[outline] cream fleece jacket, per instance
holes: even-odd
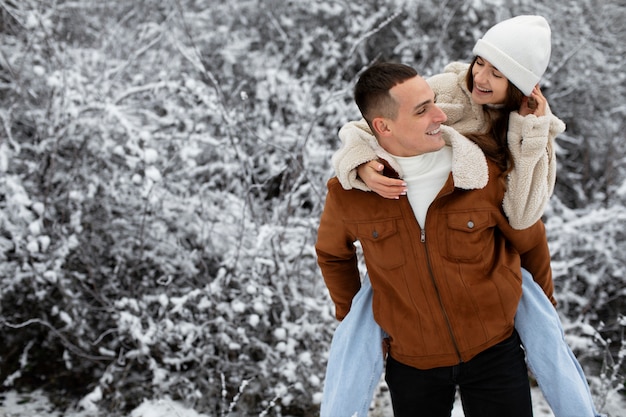
[[[517,112],[511,112],[507,140],[515,165],[507,179],[507,189],[503,201],[503,208],[513,229],[523,229],[529,227],[542,217],[549,198],[553,193],[556,176],[556,159],[554,151],[555,136],[565,130],[565,124],[552,113],[548,107],[546,116],[537,117],[533,115],[523,117]],[[445,67],[444,72],[426,80],[437,96],[437,103],[448,117],[446,124],[460,132],[481,132],[485,126],[483,106],[474,104],[471,100],[471,94],[465,84],[465,76],[470,64],[454,62]],[[340,148],[331,158],[337,176],[344,189],[356,188],[365,191],[371,191],[364,182],[357,177],[357,167],[366,162],[380,158],[385,160],[402,176],[402,172],[390,156],[378,145],[365,120],[349,122],[340,129],[339,134],[342,144]]]

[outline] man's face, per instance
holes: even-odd
[[[396,102],[398,106],[397,116],[394,120],[384,118],[385,128],[379,134],[378,140],[382,147],[393,155],[403,157],[414,156],[439,150],[445,145],[440,128],[441,124],[446,121],[447,117],[435,103],[434,92],[422,77],[417,76],[393,87],[390,91],[390,95]]]

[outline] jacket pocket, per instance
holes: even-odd
[[[490,211],[480,211],[466,212],[464,211],[447,213],[447,235],[445,240],[446,248],[442,248],[442,253],[446,253],[448,258],[458,261],[470,261],[480,259],[486,250],[490,248],[493,252],[494,238],[494,232],[493,227],[496,224],[491,220]]]
[[[396,268],[404,264],[404,257],[400,237],[397,228],[397,222],[394,218],[388,220],[365,223],[359,223],[357,226],[357,237],[362,246],[364,256],[368,263],[376,264],[386,269],[391,269]]]

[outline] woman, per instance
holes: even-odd
[[[564,130],[564,124],[552,114],[537,84],[547,67],[551,50],[549,25],[541,16],[519,16],[494,25],[476,44],[473,50],[475,57],[470,65],[458,63],[449,64],[444,73],[430,78],[428,82],[437,95],[437,103],[448,116],[448,124],[475,141],[490,158],[497,160],[504,171],[507,190],[503,202],[503,208],[514,228],[522,229],[534,224],[541,216],[554,187],[555,173],[554,137]],[[523,271],[523,296],[517,311],[516,326],[526,350],[528,363],[556,417],[573,416],[597,416],[584,375],[576,359],[564,340],[559,318],[552,304],[527,272]],[[374,390],[382,374],[384,334],[373,320],[371,308],[371,287],[366,279],[347,316],[337,329],[331,347],[321,410],[323,416],[359,415],[365,417]],[[386,198],[397,198],[406,192],[404,181],[381,176],[382,164],[376,160],[379,156],[362,140],[372,135],[364,120],[348,123],[339,133],[343,146],[333,157],[333,163],[342,187],[375,191]],[[354,357],[368,359],[355,362]]]

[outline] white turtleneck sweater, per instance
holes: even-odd
[[[452,168],[452,148],[449,146],[444,146],[441,150],[412,157],[403,157],[393,156],[402,169],[404,175],[403,179],[407,185],[407,197],[420,227],[424,228],[426,215],[429,207],[447,180]]]

